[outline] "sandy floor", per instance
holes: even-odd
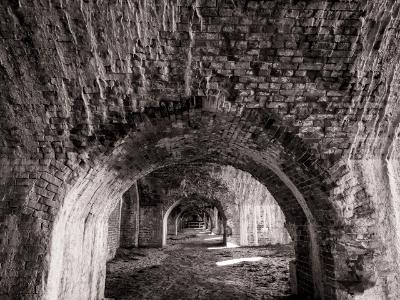
[[[222,237],[208,234],[191,235],[187,234],[168,241],[170,245],[164,249],[142,249],[120,250],[116,258],[107,265],[106,297],[113,299],[232,299],[289,299],[288,269],[289,261],[293,259],[294,253],[291,246],[281,246],[228,248],[221,247]],[[250,261],[241,261],[237,259],[246,259]]]

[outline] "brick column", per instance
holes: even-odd
[[[219,234],[219,224],[218,213],[218,209],[216,208],[214,208],[213,215],[213,222],[214,228],[213,226],[212,232],[216,234]]]
[[[161,205],[156,205],[152,206],[140,206],[140,216],[139,247],[162,247],[163,221],[163,217],[162,212]]]
[[[112,260],[115,256],[116,252],[120,245],[120,232],[121,210],[121,202],[123,201],[119,201],[119,202],[110,215],[108,221],[108,236],[107,241],[108,251],[107,260]]]
[[[138,247],[139,227],[139,197],[137,187],[137,183],[135,183],[123,196],[121,218],[121,247],[129,248],[130,247]]]

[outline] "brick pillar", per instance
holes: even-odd
[[[179,223],[179,216],[181,215],[178,215],[175,219],[175,234],[177,237],[179,229],[179,227],[178,229]]]
[[[225,234],[224,225],[224,221],[221,219],[219,219],[218,222],[219,225],[217,226],[219,227],[217,233],[219,235]]]
[[[121,247],[129,248],[132,247],[138,247],[139,227],[139,198],[137,186],[136,182],[123,196],[121,218]]]
[[[213,215],[213,222],[214,228],[213,226],[212,232],[216,234],[219,234],[219,224],[218,213],[218,209],[216,208],[214,208]]]
[[[240,209],[238,205],[234,205],[236,206],[231,208],[232,209],[231,213],[228,217],[227,224],[225,230],[227,238],[227,241],[240,245],[241,235],[241,218],[244,218],[240,215],[244,212]]]
[[[119,201],[117,205],[113,211],[110,215],[108,221],[108,234],[107,241],[108,251],[107,260],[112,260],[115,256],[116,252],[120,245],[120,232],[121,210],[121,202],[123,201]]]
[[[162,247],[163,221],[163,217],[162,212],[161,205],[156,205],[152,206],[140,206],[140,216],[139,247]]]
[[[291,260],[289,264],[289,265],[290,285],[292,294],[296,295],[298,294],[297,283],[297,277],[296,266],[296,262],[295,260]]]

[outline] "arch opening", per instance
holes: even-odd
[[[165,213],[163,217],[163,238],[162,245],[163,247],[167,245],[168,227],[168,219],[171,213],[176,207],[182,203],[182,200],[178,200],[178,201],[171,205]]]
[[[331,211],[322,175],[315,164],[308,165],[311,153],[305,156],[303,152],[297,156],[289,155],[290,144],[283,147],[288,153],[282,153],[281,142],[276,135],[277,127],[264,127],[265,117],[255,117],[259,111],[247,110],[243,111],[244,117],[240,120],[230,114],[221,114],[217,119],[214,114],[210,114],[201,110],[192,110],[189,118],[178,119],[145,119],[146,127],[140,131],[133,131],[117,145],[111,154],[103,159],[101,163],[70,186],[53,234],[53,248],[77,248],[66,232],[59,235],[54,233],[62,232],[57,226],[66,226],[72,221],[81,226],[78,231],[89,233],[86,227],[92,223],[84,222],[84,215],[93,215],[95,220],[104,220],[120,198],[122,193],[127,190],[134,181],[153,171],[169,165],[192,163],[218,162],[220,164],[231,165],[250,173],[270,190],[282,208],[288,222],[297,226],[290,233],[299,236],[305,243],[297,245],[296,252],[302,260],[302,267],[305,274],[315,274],[304,278],[305,282],[299,283],[300,293],[313,294],[316,287],[322,293],[322,284],[315,284],[315,279],[328,280],[329,276],[323,276],[313,269],[321,253],[331,253],[329,244],[325,249],[317,250],[318,254],[310,259],[310,243],[321,245],[320,236],[313,236],[318,240],[310,241],[309,228],[319,233],[326,228],[325,233],[329,234],[329,224],[335,222],[330,213],[330,223],[323,223],[323,228],[321,221]],[[95,267],[83,262],[79,268],[72,265],[68,267],[56,268],[54,264],[64,264],[68,261],[61,250],[50,259],[50,273],[47,291],[51,296],[65,290],[68,295],[88,294],[87,284],[68,289],[60,288],[56,282],[65,282],[60,278],[72,278],[83,272],[90,272]],[[249,127],[243,127],[243,118],[250,116],[254,124],[260,122],[257,130],[265,134],[251,136],[239,132]],[[232,135],[226,135],[231,126],[236,126],[237,136],[246,136],[245,140],[232,139]],[[99,287],[104,286],[104,271],[100,271],[100,275],[94,284]],[[99,244],[87,248],[104,249],[104,241],[99,240]],[[99,257],[98,261],[91,261],[100,269],[103,260]],[[300,185],[305,180],[314,181],[314,185]],[[105,221],[97,221],[98,227],[106,226]],[[294,139],[297,144],[292,146],[299,147],[300,139]],[[110,196],[105,199],[106,190]],[[88,208],[82,211],[82,206]]]
[[[254,203],[254,208],[250,210],[249,221],[253,216],[257,219],[255,223],[246,221],[251,232],[247,242],[241,246],[260,246],[274,243],[271,239],[267,240],[269,233],[262,230],[269,227],[265,222],[265,218],[261,210],[264,209],[265,216],[268,218],[276,216],[272,211],[267,215],[269,201],[262,202],[262,206],[258,201],[249,201],[257,195],[260,200],[266,195],[260,189],[260,184],[248,174],[228,166],[222,166],[214,164],[206,165],[195,164],[191,165],[177,165],[164,168],[155,171],[149,175],[157,188],[165,196],[155,197],[170,204],[164,215],[164,225],[168,217],[179,215],[183,217],[195,214],[202,216],[206,214],[206,218],[210,220],[212,213],[206,210],[217,204],[209,200],[203,201],[204,197],[211,199],[220,199],[219,203],[230,217],[233,231],[238,238],[237,244],[241,243],[240,232],[244,227],[233,225],[244,221],[237,218],[241,210],[247,212],[240,203],[246,201],[248,206]],[[171,241],[172,245],[182,247],[192,241],[197,245],[204,244],[210,252],[215,252],[214,248],[224,251],[221,244],[214,244],[223,240],[220,236],[208,236],[202,242],[195,239],[190,235],[205,234],[204,230],[188,230],[174,241]],[[108,294],[105,296],[116,297],[116,281],[110,271],[107,287]],[[225,188],[229,177],[233,187]],[[239,196],[234,196],[235,188],[242,191]],[[259,253],[250,247],[246,253]],[[168,253],[175,252],[178,248],[169,248]],[[225,249],[231,249],[234,244],[230,243]],[[226,182],[218,182],[222,175]],[[249,190],[258,190],[253,194],[249,193]],[[173,202],[179,195],[182,197],[177,201]],[[260,237],[254,240],[252,235]],[[282,277],[273,273],[273,277]],[[164,227],[164,233],[169,231]],[[235,255],[241,255],[238,250]],[[257,212],[256,217],[251,213]],[[274,238],[274,233],[269,235]],[[247,189],[241,190],[247,185]],[[281,268],[287,269],[287,265]],[[132,288],[138,288],[132,284]],[[153,179],[158,177],[159,181]],[[269,251],[265,249],[265,254]],[[204,256],[199,253],[199,257]],[[280,287],[284,288],[285,284]]]
[[[191,199],[185,203],[185,199],[181,199],[172,204],[164,215],[163,220],[163,246],[167,246],[168,232],[168,228],[169,224],[168,220],[171,216],[171,214],[174,210],[178,210],[173,221],[175,225],[175,236],[179,232],[186,228],[195,229],[208,230],[211,232],[215,229],[217,223],[222,225],[222,230],[218,231],[218,233],[222,232],[223,238],[222,243],[226,244],[226,237],[225,233],[226,221],[225,213],[221,205],[218,200],[206,198],[201,195],[190,194]],[[197,216],[202,222],[195,221],[193,226],[188,226],[183,222],[193,216]],[[217,213],[215,218],[210,214],[209,210],[216,211]],[[192,203],[194,197],[198,203]],[[181,223],[180,230],[177,227]],[[201,223],[201,226],[198,224]]]

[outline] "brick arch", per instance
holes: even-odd
[[[320,272],[311,269],[317,264],[311,263],[309,252],[311,243],[316,247],[313,254],[319,257],[321,252],[331,253],[329,247],[319,250],[320,242],[316,228],[328,214],[332,225],[335,215],[329,204],[327,192],[327,178],[314,153],[306,144],[287,128],[279,125],[279,120],[264,110],[242,107],[228,113],[220,111],[208,111],[204,108],[181,102],[177,104],[174,102],[165,107],[147,109],[142,113],[135,113],[129,116],[127,126],[133,128],[125,137],[117,141],[111,153],[91,162],[94,166],[76,181],[67,194],[53,232],[53,249],[62,247],[67,251],[66,255],[72,255],[70,244],[75,242],[65,230],[67,224],[73,224],[77,232],[81,232],[83,239],[91,241],[95,245],[85,247],[100,249],[104,246],[102,242],[103,233],[98,235],[99,230],[91,231],[85,228],[103,228],[108,213],[121,195],[135,180],[163,166],[194,161],[202,162],[211,161],[231,165],[248,172],[261,182],[267,185],[286,210],[287,219],[297,225],[297,234],[306,241],[297,251],[302,257],[303,265],[298,267],[304,270],[304,282],[300,283],[300,293],[311,295],[323,293],[322,283],[316,284],[317,292],[313,287],[313,279],[305,275]],[[101,297],[103,274],[98,264],[103,258],[98,250],[98,257],[89,262],[93,265],[82,263],[79,267],[78,271],[74,270],[73,262],[68,262],[69,266],[61,271],[53,268],[50,263],[50,278],[57,278],[73,277],[81,273],[89,274],[93,268],[99,268],[95,285],[100,287],[95,295]],[[88,297],[94,297],[86,287],[95,283],[89,282],[77,288],[70,286],[71,295],[82,293]],[[50,281],[47,291],[58,293],[59,287]],[[96,153],[96,144],[90,149],[92,153]],[[68,235],[66,241],[61,240],[64,234]],[[326,222],[324,228],[330,228]],[[328,279],[328,273],[323,276]],[[56,232],[63,233],[56,236]],[[313,238],[313,243],[308,242]]]
[[[46,266],[48,258],[48,246],[50,242],[50,232],[53,222],[67,192],[67,188],[64,182],[65,178],[73,178],[77,175],[71,176],[71,169],[54,159],[43,159],[39,161],[33,160],[18,160],[10,162],[10,165],[14,164],[13,168],[8,168],[14,172],[6,175],[2,174],[2,177],[11,180],[5,184],[9,188],[4,195],[11,196],[13,203],[10,208],[1,212],[4,217],[3,222],[9,224],[9,228],[0,228],[0,236],[5,237],[4,247],[0,247],[0,257],[2,257],[1,269],[5,271],[0,277],[0,297],[20,298],[21,293],[30,299],[35,299],[44,288],[44,282],[36,275],[40,272],[43,279],[47,274]],[[12,244],[7,244],[7,237],[12,237]],[[7,270],[14,270],[10,277]]]
[[[308,295],[313,297],[313,293],[325,293],[331,295],[335,292],[329,288],[325,291],[324,284],[321,279],[326,275],[322,269],[330,271],[329,267],[322,265],[326,262],[331,263],[333,258],[329,245],[322,245],[322,238],[318,236],[317,231],[323,234],[325,238],[329,238],[328,230],[333,228],[328,223],[319,227],[312,215],[309,220],[306,214],[312,214],[311,210],[307,207],[304,208],[308,211],[303,211],[303,206],[296,201],[304,201],[304,205],[308,205],[301,193],[285,175],[278,172],[280,170],[270,170],[269,162],[257,161],[248,161],[238,163],[236,159],[232,160],[232,155],[228,156],[221,156],[216,153],[212,153],[211,158],[196,160],[186,163],[173,165],[158,169],[149,175],[168,181],[168,177],[178,178],[177,183],[181,181],[186,171],[192,169],[198,170],[202,166],[209,164],[217,166],[220,165],[229,165],[251,174],[257,180],[267,187],[281,208],[291,229],[289,233],[295,242],[296,258],[299,264],[299,291],[302,296]],[[219,199],[221,197],[220,201],[223,206],[225,213],[232,213],[230,207],[232,204],[226,198],[223,192],[216,189],[216,192],[212,191],[207,193],[207,197]],[[325,296],[319,294],[317,298]],[[201,174],[201,176],[207,176],[207,174]],[[321,289],[316,292],[313,289]],[[178,194],[182,192],[179,188]],[[308,290],[301,290],[305,287]],[[322,281],[314,282],[318,279]],[[229,220],[228,214],[226,219]]]
[[[295,111],[294,114],[297,116],[306,115],[308,110],[317,105],[316,111],[330,114],[328,118],[334,122],[341,119],[346,112],[347,104],[352,106],[347,113],[350,117],[343,123],[353,123],[352,119],[360,120],[362,123],[365,116],[374,116],[377,110],[387,112],[379,114],[379,119],[383,119],[386,114],[390,120],[395,120],[388,115],[394,111],[386,104],[387,95],[392,93],[388,91],[390,84],[386,84],[386,91],[376,93],[376,91],[385,89],[375,87],[387,79],[391,82],[393,71],[396,68],[396,59],[398,53],[395,40],[396,36],[392,33],[393,26],[387,26],[388,18],[396,21],[396,10],[391,10],[391,2],[386,5],[382,5],[379,2],[370,1],[366,7],[363,6],[363,1],[351,2],[328,1],[328,2],[308,1],[266,1],[267,8],[272,4],[273,10],[267,10],[266,12],[273,12],[273,21],[279,21],[279,18],[284,16],[278,12],[288,12],[289,19],[296,19],[296,22],[302,23],[298,25],[308,25],[312,23],[314,26],[305,28],[308,31],[298,35],[298,39],[294,41],[310,45],[310,49],[302,49],[302,48],[293,50],[279,49],[277,50],[270,45],[261,46],[261,61],[251,65],[256,75],[260,73],[260,66],[265,65],[265,62],[272,60],[274,62],[273,74],[268,72],[277,79],[281,79],[281,74],[286,73],[287,65],[284,61],[292,57],[295,62],[295,59],[301,59],[293,64],[293,70],[296,70],[296,76],[293,77],[294,84],[282,84],[282,90],[278,91],[270,76],[266,77],[266,84],[262,84],[261,90],[269,91],[272,90],[271,96],[273,98],[271,102],[269,96],[263,94],[261,98],[254,101],[267,101],[267,106],[273,107],[275,105],[279,104],[283,109],[277,108],[277,111],[281,110],[282,115],[289,109]],[[77,96],[83,89],[87,94],[96,94],[99,88],[101,94],[103,91],[102,87],[98,81],[99,76],[103,80],[108,78],[122,77],[119,72],[129,72],[122,61],[122,67],[120,59],[112,61],[105,57],[104,62],[97,61],[100,64],[98,71],[91,70],[92,64],[89,63],[91,56],[88,51],[85,50],[93,47],[89,47],[95,43],[92,34],[83,34],[87,31],[91,32],[93,28],[102,28],[104,24],[117,25],[117,28],[122,28],[124,33],[128,27],[126,23],[119,24],[119,18],[117,18],[118,24],[110,18],[114,16],[114,11],[118,12],[124,10],[124,6],[118,5],[110,5],[106,10],[101,6],[93,6],[91,2],[83,5],[85,13],[90,7],[96,13],[93,15],[93,23],[88,21],[84,13],[72,5],[59,9],[61,7],[49,4],[43,4],[45,6],[34,4],[34,10],[22,8],[17,10],[18,5],[13,5],[6,23],[5,32],[9,32],[10,34],[16,30],[15,32],[21,32],[23,37],[17,47],[26,51],[21,51],[21,57],[16,58],[14,51],[15,48],[15,39],[7,39],[3,42],[9,45],[8,50],[9,55],[6,61],[6,69],[1,72],[6,83],[3,94],[8,103],[8,98],[18,97],[16,103],[19,101],[24,105],[16,107],[21,107],[21,113],[6,113],[10,120],[6,122],[11,124],[4,124],[5,132],[10,129],[10,133],[13,125],[20,127],[22,123],[25,128],[37,127],[35,129],[40,134],[50,131],[54,128],[63,131],[64,129],[61,123],[68,122],[68,109],[65,112],[60,110],[63,105],[64,100],[71,100],[67,98],[61,97],[58,99],[57,94],[63,94],[64,91],[71,95],[71,99],[75,100],[81,99]],[[55,215],[57,220],[60,218],[57,207],[50,209],[38,203],[40,197],[32,193],[29,202],[33,202],[27,205],[24,204],[24,214],[14,213],[19,210],[14,207],[21,204],[13,202],[25,201],[25,191],[22,192],[24,199],[18,196],[19,189],[15,189],[17,197],[12,196],[6,198],[11,204],[6,204],[5,213],[7,220],[5,223],[7,226],[14,228],[5,232],[12,236],[22,235],[11,242],[14,244],[17,243],[21,252],[35,252],[28,264],[38,265],[37,261],[43,261],[47,250],[45,246],[49,238],[48,229],[43,229],[43,232],[35,228],[34,234],[24,233],[32,230],[32,222],[27,222],[28,217],[39,221],[33,222],[37,227],[50,228]],[[61,47],[61,57],[49,55],[47,52],[36,51],[35,47],[42,48],[42,45],[49,46],[46,49],[54,49],[54,45],[47,42],[57,40],[58,34],[56,32],[42,32],[46,34],[38,35],[31,41],[30,35],[40,28],[40,24],[48,24],[49,21],[54,24],[65,24],[60,27],[62,37],[69,39],[72,35],[70,26],[64,26],[67,23],[62,21],[64,16],[71,15],[72,25],[84,30],[81,30],[79,44],[72,49],[66,45],[70,45],[70,41]],[[119,191],[125,189],[125,180],[122,179],[130,176],[124,176],[118,182],[107,182],[107,188],[95,189],[93,191],[84,191],[82,185],[85,185],[84,182],[90,180],[85,176],[85,170],[80,172],[77,181],[67,183],[66,196],[61,196],[55,203],[61,203],[64,199],[73,199],[69,194],[72,193],[79,197],[77,199],[84,198],[78,195],[99,195],[99,198],[107,196],[99,193],[110,194],[110,198],[118,197]],[[131,49],[137,49],[141,52],[144,47],[132,47],[138,40],[135,36],[130,34],[123,35],[121,39],[117,39],[114,29],[116,27],[107,25],[105,35],[107,38],[98,40],[101,46],[109,46],[111,53],[130,52]],[[105,133],[97,141],[96,136],[92,135],[86,141],[78,132],[72,141],[79,151],[86,151],[84,144],[104,143],[97,148],[97,154],[92,156],[96,157],[103,152],[103,149],[109,146],[107,140],[116,136],[115,141],[120,140],[121,137],[114,133],[119,129],[123,129],[125,124],[109,125],[106,121],[103,122],[109,131],[109,136]],[[21,289],[32,295],[35,294],[35,290],[42,291],[41,280],[35,273],[39,269],[42,275],[42,269],[25,267],[25,261],[20,264],[22,271],[27,278],[39,278],[34,280],[29,280],[29,286],[21,283],[28,281],[23,278],[19,282],[23,286]],[[321,194],[321,199],[325,199],[324,195],[318,188],[309,188],[309,191],[301,185],[307,186],[307,182],[296,182],[293,175],[292,181],[308,196],[304,199],[309,200],[310,206],[316,204],[316,207],[311,207],[311,211],[317,214],[327,215],[324,213],[332,210],[319,210],[318,199],[313,199],[316,190],[316,196]],[[291,35],[288,34],[286,26],[271,23],[272,27],[268,26],[267,35],[274,36],[278,45],[284,41],[291,43]],[[116,92],[106,94],[107,101],[100,97],[101,107],[106,107],[110,102],[123,99],[129,102],[130,93],[122,93],[122,95]],[[337,36],[341,42],[337,50],[328,50],[328,48],[325,49],[318,49],[321,46],[324,48],[325,38],[334,38],[336,42]],[[347,136],[343,139],[345,143],[353,135],[345,124],[341,131],[327,130],[340,140],[343,133]],[[18,133],[17,136],[25,148],[30,148],[31,142],[37,142],[35,135],[23,135]],[[366,18],[367,24],[372,23],[374,25],[375,20],[382,25],[381,31],[375,36],[377,26],[361,26],[366,28],[356,29],[360,27],[361,17],[367,12]],[[46,104],[44,108],[48,112],[51,119],[46,117],[42,124],[33,118],[34,114],[44,115],[42,102],[50,104],[50,107]],[[41,89],[31,87],[32,81],[43,87],[49,83],[56,83],[57,86],[69,85],[67,89],[57,87],[47,87],[42,92]],[[244,7],[254,13],[260,6],[265,8],[263,2],[251,1],[250,5]],[[363,110],[368,111],[369,103],[378,103],[377,109],[371,109],[371,112],[359,117],[357,113]],[[359,55],[361,63],[352,63],[357,57],[358,47],[362,41],[366,50]],[[20,77],[24,69],[32,70],[26,75],[26,80],[19,80],[13,82],[13,76]],[[140,91],[138,93],[141,98],[147,97],[140,94],[143,91],[136,86],[135,78],[126,85]],[[137,164],[145,169],[137,170],[133,167],[131,171],[136,174],[148,172],[144,162]],[[30,164],[27,162],[12,162],[12,165],[36,167],[37,163]],[[106,214],[104,211],[109,205],[104,205],[102,210],[101,207],[93,206],[94,215],[100,212]],[[398,177],[382,180],[385,184],[388,180],[396,192],[396,182]],[[102,168],[96,167],[100,164],[98,161],[91,163],[95,170],[88,175],[96,177],[94,174]],[[92,212],[91,197],[81,203],[89,203],[82,206],[90,208],[83,210]],[[297,97],[294,96],[298,93],[305,96],[298,101],[299,105],[288,104],[288,101],[297,101]],[[396,173],[397,160],[388,166],[392,173]],[[382,169],[382,174],[386,173],[386,166],[384,162],[378,161],[377,164]],[[7,282],[7,286],[13,286],[8,284],[14,281],[6,273],[3,282]],[[332,22],[329,18],[334,15],[334,20],[339,22],[333,27],[325,27]],[[12,154],[8,152],[9,148],[5,147],[2,148],[3,158]],[[362,69],[357,79],[353,77],[352,70]],[[12,12],[22,21],[20,25],[14,23]],[[357,193],[357,197],[366,198],[362,193],[358,193],[358,186],[355,187],[352,193]],[[20,96],[13,96],[12,90],[24,90],[25,93],[20,93]],[[8,269],[8,262],[13,259],[12,254],[7,258],[6,267],[2,264],[2,269]],[[63,72],[60,72],[66,65],[69,71],[68,76],[63,76]],[[362,97],[357,97],[360,91],[369,89],[369,92]],[[366,140],[368,132],[361,132],[356,134]],[[369,173],[377,171],[369,166],[366,168],[367,178]],[[78,83],[78,74],[85,74],[82,83]],[[321,92],[327,96],[328,102],[319,103],[326,96],[321,97]],[[156,15],[152,19],[155,25],[161,18]],[[385,236],[386,226],[376,226],[381,228],[380,231]],[[322,22],[314,22],[314,17],[321,16]],[[32,244],[42,245],[36,247],[34,251],[29,251]],[[7,288],[11,293],[18,290],[15,283],[14,288]],[[116,114],[110,109],[110,119],[114,119]],[[378,126],[375,129],[383,127],[385,122],[378,121]],[[82,193],[71,192],[71,189],[80,188]],[[333,104],[334,109],[324,107],[326,103]],[[387,207],[385,202],[380,202],[376,206]],[[115,186],[113,192],[108,192],[108,186]],[[238,76],[228,77],[230,84],[232,79],[239,79]],[[56,146],[43,147],[45,152]],[[385,247],[391,243],[391,239],[385,240]],[[204,13],[208,12],[212,16],[213,10],[205,9]],[[301,112],[304,103],[307,108],[305,113]],[[220,69],[218,63],[210,69]],[[384,19],[380,21],[375,18],[384,15]],[[47,135],[52,138],[56,136],[55,132]],[[389,215],[391,208],[382,211]],[[98,98],[96,95],[93,95],[93,102],[96,102]],[[377,192],[376,199],[384,198]],[[383,64],[375,64],[374,61],[384,61]],[[79,158],[82,164],[85,164],[85,158]],[[144,35],[149,39],[156,34]],[[339,80],[340,87],[336,87],[336,82],[331,82]],[[392,129],[383,134],[390,136]],[[105,77],[102,70],[106,69],[108,74]],[[157,26],[154,26],[150,31],[157,31]],[[370,80],[375,81],[377,76],[376,84],[370,84]],[[321,222],[324,220],[324,217],[316,217]],[[381,44],[387,46],[378,51]],[[26,114],[32,108],[35,113]],[[360,143],[360,151],[364,148],[364,144]],[[348,44],[342,52],[340,47]],[[64,139],[68,142],[71,140],[69,136]],[[325,217],[335,219],[335,216],[331,217],[329,214]],[[82,55],[76,56],[77,49]],[[36,271],[28,273],[28,268]],[[356,42],[353,43],[353,37],[357,37]],[[384,101],[375,101],[374,99],[384,99]],[[7,186],[10,183],[8,179],[5,180]],[[160,95],[160,90],[157,90],[155,94]],[[247,78],[241,75],[239,77],[246,80]],[[398,122],[393,122],[393,129]],[[353,228],[351,234],[358,230]],[[379,145],[375,145],[379,153]],[[390,195],[384,199],[392,199]],[[130,11],[132,17],[135,11]],[[298,19],[296,13],[301,13]],[[154,77],[148,76],[148,81]],[[77,57],[76,62],[71,58]],[[182,53],[179,51],[173,52],[178,54]],[[147,31],[144,25],[142,30]],[[44,132],[41,127],[47,128]],[[35,152],[38,149],[34,148],[32,152]],[[3,290],[3,285],[0,286],[0,290]],[[328,178],[329,176],[322,176],[322,178]],[[359,24],[355,26],[348,26],[348,25]],[[324,82],[325,77],[329,82]],[[262,32],[265,26],[260,28]],[[310,37],[310,43],[306,42]],[[111,55],[120,58],[119,55]],[[296,88],[292,91],[292,85]],[[47,126],[46,123],[50,123],[51,126]],[[18,149],[16,157],[19,157]],[[91,218],[86,219],[90,223]],[[39,252],[36,248],[42,248]],[[55,72],[48,70],[49,67]],[[378,74],[376,71],[383,70]],[[314,111],[313,116],[318,114]],[[36,171],[31,173],[35,176]],[[233,48],[227,47],[229,51]],[[4,105],[11,107],[15,105]],[[30,107],[31,104],[37,108]],[[150,166],[156,168],[158,165]],[[339,15],[341,16],[338,19],[335,19]],[[130,21],[132,18],[125,18]],[[199,38],[199,41],[202,42],[202,38]],[[268,43],[271,39],[266,39]],[[391,137],[386,140],[391,141]],[[370,102],[369,98],[373,95]],[[36,80],[30,80],[36,77]],[[80,105],[84,103],[77,102]],[[328,222],[334,223],[334,220]],[[381,265],[387,265],[386,262]],[[3,7],[5,12],[6,6]],[[174,79],[169,81],[175,82]],[[119,107],[116,105],[112,108]],[[129,63],[125,63],[129,67]],[[397,99],[397,97],[389,97]],[[86,112],[90,112],[90,108]],[[88,186],[92,183],[88,182]],[[25,255],[21,255],[22,259]],[[297,54],[300,49],[300,54]],[[254,78],[249,78],[248,81]],[[368,205],[365,206],[368,210]],[[108,171],[106,167],[103,168]],[[73,202],[72,200],[66,202]],[[373,213],[366,213],[368,215]]]
[[[212,205],[217,208],[220,216],[225,224],[226,222],[226,204],[222,201],[218,200],[217,197],[211,197],[205,196],[199,193],[192,193],[188,195],[183,195],[177,196],[177,198],[175,194],[169,196],[177,200],[173,203],[169,203],[168,199],[166,199],[166,204],[168,208],[166,212],[164,213],[163,218],[163,235],[162,246],[166,245],[168,231],[167,229],[168,223],[168,219],[173,210],[180,207],[187,205],[196,205],[193,203],[189,203],[188,200],[194,198],[198,201],[199,204],[207,204]],[[201,209],[201,206],[196,208]]]
[[[220,216],[222,211],[227,224],[234,230],[234,235],[230,237],[231,241],[239,242],[240,238],[240,230],[237,217],[239,216],[239,206],[238,199],[242,198],[235,193],[241,193],[240,184],[250,184],[246,189],[249,193],[253,189],[260,191],[261,183],[247,173],[239,170],[230,166],[224,169],[226,172],[221,172],[225,166],[217,163],[211,163],[195,161],[185,164],[178,164],[158,169],[145,177],[157,178],[162,185],[160,189],[164,191],[162,196],[163,202],[171,202],[167,199],[195,199],[199,201],[208,201],[209,203],[220,207]],[[235,184],[232,186],[221,177],[224,173],[226,178],[226,176],[237,176],[245,181],[238,182],[234,180]],[[261,197],[268,197],[269,192],[265,188],[259,196]],[[247,204],[253,203],[249,198]],[[257,202],[256,205],[263,205]],[[219,203],[211,203],[213,201]]]
[[[194,213],[201,216],[202,214],[207,216],[207,218],[211,220],[211,216],[209,210],[208,212],[207,208],[203,208],[194,206],[190,206],[183,209],[182,214],[177,215],[183,219],[183,217],[187,216]]]
[[[286,126],[281,126],[278,118],[264,109],[238,107],[234,110],[227,113],[219,111],[209,112],[203,109],[187,109],[190,104],[173,102],[169,106],[163,105],[158,109],[152,108],[142,114],[133,114],[132,120],[141,120],[145,123],[147,128],[138,127],[140,131],[139,135],[135,132],[125,139],[120,151],[125,151],[126,155],[124,159],[109,163],[118,171],[134,168],[134,160],[137,156],[151,164],[156,165],[158,161],[166,160],[165,165],[174,164],[178,161],[221,161],[247,171],[256,177],[272,179],[277,176],[297,197],[311,222],[314,217],[316,222],[321,221],[326,222],[318,213],[324,210],[328,211],[332,208],[328,199],[328,191],[332,186],[329,179],[329,174],[320,162],[318,153],[314,150]],[[145,144],[143,151],[137,148],[138,139]],[[307,205],[301,195],[310,195]],[[313,194],[319,196],[318,200],[312,197],[308,189],[312,189]],[[171,123],[177,133],[172,133],[170,129]],[[259,169],[257,165],[263,165],[268,167]],[[263,173],[266,169],[270,170],[269,174]],[[153,154],[145,154],[150,149]],[[307,206],[312,210],[308,213]],[[161,127],[161,132],[156,129]]]
[[[94,136],[91,143],[86,144],[85,152],[74,166],[60,164],[60,169],[64,169],[63,186],[65,193],[57,202],[57,206],[52,212],[51,235],[45,236],[38,241],[35,251],[40,255],[39,248],[46,253],[45,259],[36,261],[32,270],[38,270],[37,281],[46,280],[41,284],[44,296],[50,299],[58,296],[95,298],[102,297],[105,273],[104,268],[105,256],[101,249],[105,248],[106,224],[107,216],[124,192],[132,185],[133,181],[163,166],[194,161],[202,162],[219,160],[225,164],[247,171],[260,181],[281,187],[282,201],[295,204],[290,217],[298,224],[304,224],[299,229],[298,234],[309,239],[306,215],[296,216],[302,209],[294,194],[303,196],[317,225],[329,213],[331,218],[336,219],[330,208],[327,193],[329,183],[322,167],[318,165],[317,153],[286,127],[281,125],[279,119],[263,109],[238,106],[228,111],[203,107],[201,103],[189,99],[178,103],[172,102],[158,108],[148,108],[141,112],[127,114],[127,124],[119,124],[125,129],[108,136],[111,142],[106,149]],[[311,280],[304,284],[304,293],[313,294]],[[85,282],[75,283],[74,278],[90,278]],[[304,256],[305,266],[311,268],[310,259]],[[301,251],[308,254],[308,245]],[[330,248],[320,250],[331,254]],[[32,203],[40,197],[34,194]],[[298,189],[300,193],[293,193],[293,187]],[[27,292],[32,291],[32,287],[26,287]],[[97,131],[98,136],[106,133]],[[315,195],[321,196],[315,200]]]
[[[163,217],[163,222],[162,226],[163,228],[162,241],[162,245],[163,247],[166,246],[167,240],[168,228],[167,230],[168,224],[168,219],[172,211],[178,206],[182,203],[182,200],[177,200],[176,202],[172,204],[164,214]]]
[[[184,201],[182,203],[183,209],[186,209],[191,207],[194,209],[198,209],[204,211],[206,211],[205,208],[197,204],[206,204],[218,210],[218,214],[222,221],[225,227],[228,218],[231,218],[230,212],[228,209],[230,205],[224,201],[218,192],[214,195],[205,195],[199,191],[200,192],[193,192],[183,197]],[[189,199],[193,200],[194,198],[197,203],[186,203],[185,200],[189,200]],[[209,211],[205,213],[209,215]],[[184,206],[188,205],[188,207]]]

